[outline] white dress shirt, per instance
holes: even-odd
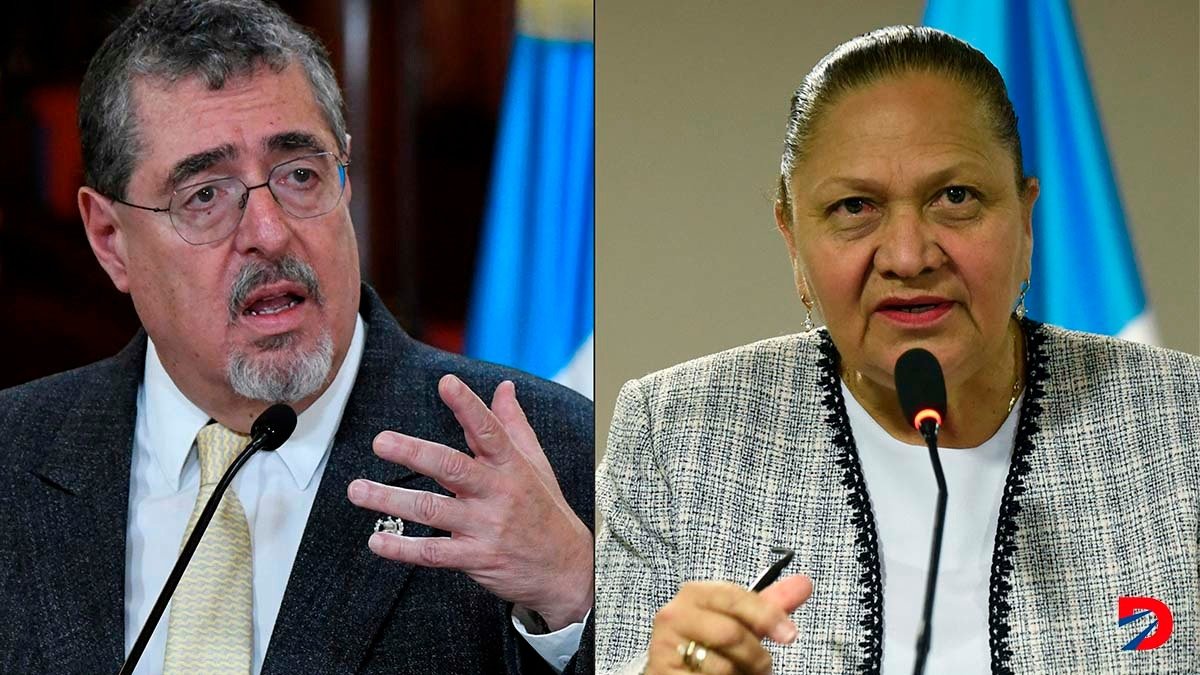
[[[932,639],[925,672],[970,675],[991,673],[988,633],[989,581],[999,508],[1012,452],[1020,406],[1019,400],[996,433],[979,447],[966,449],[939,449],[948,496],[932,620]],[[937,490],[927,447],[898,442],[872,418],[843,384],[842,390],[877,528],[883,588],[884,640],[882,675],[895,675],[912,672],[925,591]]]
[[[177,558],[199,490],[199,467],[194,442],[197,433],[211,418],[183,395],[164,369],[152,340],[148,340],[143,382],[139,388],[132,460],[125,568],[125,654],[129,652]],[[253,675],[259,675],[296,555],[344,409],[355,383],[368,327],[359,316],[345,360],[330,386],[299,418],[295,432],[276,452],[259,452],[249,459],[230,485],[245,510],[252,542],[253,586]],[[547,635],[529,635],[514,617],[519,632],[553,666],[561,670],[577,649],[583,628],[582,622]],[[134,673],[148,675],[162,672],[170,610],[168,605]]]

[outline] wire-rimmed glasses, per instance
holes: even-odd
[[[266,187],[279,206],[292,217],[303,219],[312,218],[327,214],[337,206],[345,189],[348,160],[343,163],[331,152],[322,152],[286,161],[272,168],[265,183],[249,186],[235,176],[195,183],[174,190],[169,205],[164,208],[149,207],[131,203],[114,197],[114,201],[132,207],[158,213],[166,212],[179,236],[192,245],[202,245],[221,240],[230,235],[239,225],[252,190]]]

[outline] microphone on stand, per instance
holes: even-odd
[[[901,408],[906,418],[921,434],[926,442],[938,490],[929,565],[927,576],[921,626],[915,650],[914,675],[922,675],[931,641],[932,626],[931,621],[945,518],[947,488],[937,449],[937,436],[947,411],[947,397],[942,369],[936,358],[925,349],[914,348],[905,352],[896,362],[894,379]]]
[[[200,542],[202,536],[213,516],[225,491],[235,475],[254,453],[260,450],[273,451],[280,447],[292,434],[297,424],[296,412],[287,404],[275,404],[262,413],[252,425],[251,440],[246,447],[233,461],[219,480],[198,519],[180,554],[118,675],[132,675],[162,615]]]

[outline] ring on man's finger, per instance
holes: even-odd
[[[708,648],[702,644],[698,644],[694,639],[685,644],[680,644],[677,649],[682,659],[683,664],[690,672],[701,672],[703,664],[708,654]]]

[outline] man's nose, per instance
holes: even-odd
[[[242,215],[236,235],[237,248],[243,253],[252,254],[256,253],[265,258],[274,259],[285,252],[292,236],[291,219],[276,200],[265,183],[251,188],[242,196]]]

